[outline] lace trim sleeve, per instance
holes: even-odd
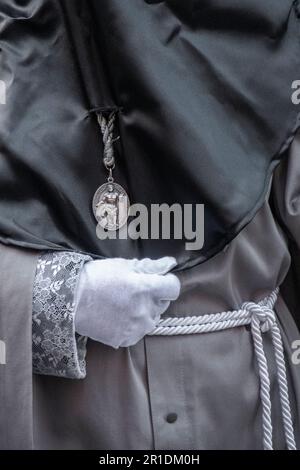
[[[33,372],[39,374],[78,379],[84,378],[86,374],[85,359],[87,338],[79,335],[75,331],[74,312],[75,308],[74,297],[77,283],[81,269],[85,262],[90,261],[91,257],[71,252],[46,252],[40,256],[38,260],[33,292]]]

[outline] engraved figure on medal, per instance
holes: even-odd
[[[108,181],[108,182],[99,187],[94,196],[93,201],[93,213],[99,225],[104,229],[114,231],[119,229],[126,223],[128,218],[129,200],[127,193],[120,185],[112,181]]]

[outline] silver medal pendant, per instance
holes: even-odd
[[[107,183],[105,183],[99,187],[95,193],[92,204],[94,216],[101,227],[106,230],[115,231],[121,228],[127,222],[130,202],[127,194],[123,187],[113,181],[113,178],[109,178]]]
[[[97,119],[100,126],[103,137],[103,142],[104,146],[103,153],[103,162],[105,167],[109,173],[106,183],[102,184],[95,193],[92,203],[92,207],[94,215],[98,223],[97,230],[101,227],[103,230],[116,231],[126,224],[128,218],[130,201],[126,192],[122,186],[114,182],[114,178],[112,177],[112,173],[115,167],[115,159],[113,149],[113,144],[119,137],[115,138],[113,137],[114,125],[116,111],[113,110],[107,118],[102,114],[97,114]]]

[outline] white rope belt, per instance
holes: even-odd
[[[278,288],[263,300],[257,303],[251,302],[245,302],[239,310],[199,316],[179,317],[161,319],[157,326],[150,334],[151,336],[156,335],[173,335],[194,334],[214,332],[240,326],[251,325],[251,329],[254,346],[255,355],[257,360],[260,382],[260,394],[262,405],[263,443],[265,450],[273,450],[273,432],[271,408],[270,378],[267,361],[264,349],[262,333],[270,332],[272,336],[272,340],[277,369],[277,377],[286,444],[288,450],[296,450],[296,448],[287,379],[283,345],[280,330],[278,326],[274,308],[279,290]]]

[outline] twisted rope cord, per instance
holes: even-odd
[[[258,303],[250,302],[245,302],[242,307],[251,314],[251,330],[258,367],[260,382],[260,394],[262,406],[263,445],[265,450],[273,450],[273,436],[271,395],[270,391],[271,387],[270,379],[267,360],[264,349],[262,333],[271,330],[276,321],[276,318],[273,309],[277,299],[278,289],[270,294],[267,298]]]
[[[264,450],[273,450],[273,446],[272,439],[273,431],[271,409],[270,380],[267,361],[264,350],[260,324],[258,317],[254,316],[251,325],[251,330],[254,344],[254,348],[259,371],[260,383],[260,394],[262,406],[262,415],[263,437]]]
[[[275,314],[273,310],[276,302],[279,291],[279,287],[276,290],[272,292],[268,298],[263,300],[261,304],[271,308],[273,312],[274,318],[271,329],[272,337],[272,342],[274,347],[274,351],[277,369],[277,376],[283,419],[284,429],[287,447],[288,450],[296,450],[296,445],[294,433],[294,429],[290,404],[286,367],[284,355],[284,349],[280,330],[277,323]]]
[[[270,330],[271,332],[277,370],[277,379],[279,390],[283,421],[286,444],[288,450],[296,450],[296,446],[294,432],[290,403],[287,378],[283,344],[280,330],[277,324],[276,317],[274,311],[274,307],[277,300],[279,290],[278,288],[270,294],[266,299],[258,303],[259,307],[262,308],[261,312],[255,314],[261,315],[261,319],[262,323],[260,328],[262,332]],[[270,431],[270,426],[265,419],[266,433]],[[265,399],[265,406],[267,409],[268,403],[268,398],[266,394]],[[263,384],[267,384],[265,380]]]
[[[251,323],[252,314],[245,306],[242,309],[234,311],[230,311],[214,314],[207,314],[202,316],[172,317],[160,320],[158,324],[153,331],[147,334],[151,336],[156,335],[172,335],[189,334],[204,333],[214,331],[219,331],[237,326],[245,326]],[[253,304],[257,307],[259,304]]]
[[[281,335],[279,328],[277,324],[274,324],[272,331],[272,343],[273,341],[275,355],[277,367],[277,377],[279,389],[282,412],[285,436],[288,450],[296,450],[296,445],[294,433],[294,428],[292,418],[289,395],[285,361],[284,358],[284,350]]]
[[[172,335],[192,334],[213,332],[250,324],[258,370],[260,381],[260,394],[262,406],[263,445],[265,450],[273,450],[273,433],[271,405],[270,382],[270,378],[267,360],[264,349],[262,333],[270,331],[273,344],[277,370],[277,377],[286,444],[288,450],[296,450],[293,424],[289,396],[283,345],[280,330],[277,324],[274,308],[279,290],[278,288],[264,299],[258,303],[250,302],[245,302],[240,310],[222,312],[215,314],[209,314],[201,316],[177,317],[161,319],[155,329],[149,333],[150,336],[159,335],[167,336]]]
[[[113,144],[115,140],[113,136],[114,126],[116,113],[113,110],[109,115],[107,119],[102,113],[97,115],[97,119],[101,129],[103,142],[104,146],[103,153],[103,160],[105,167],[109,169],[113,167],[115,163]]]

